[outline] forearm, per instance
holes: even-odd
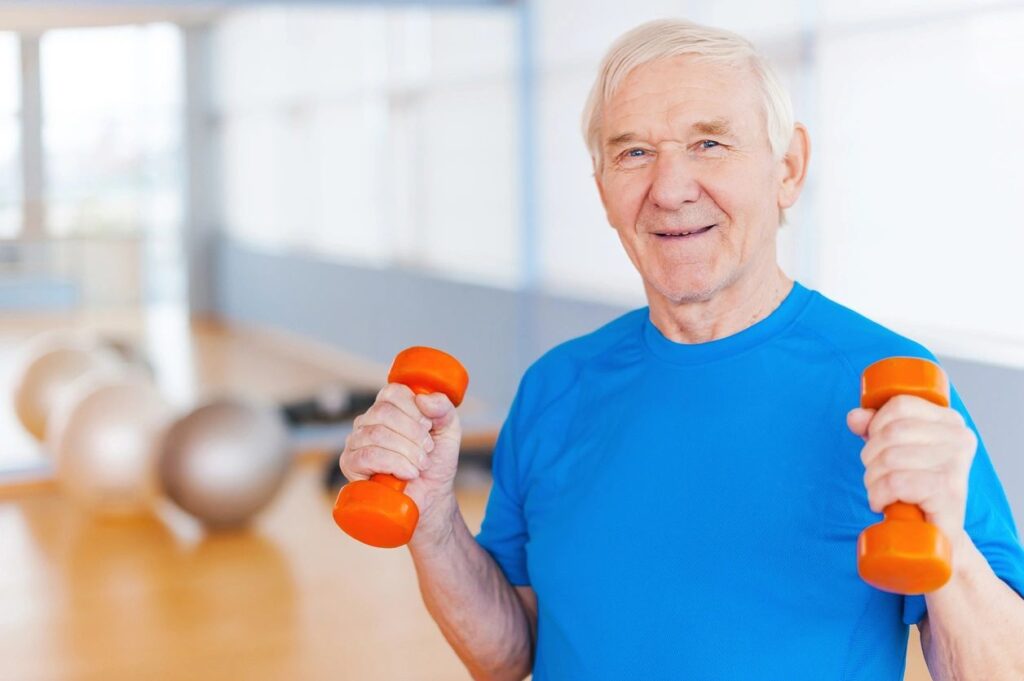
[[[988,681],[1018,681],[1024,677],[1024,649],[1020,646],[1024,637],[1024,600],[993,573],[985,558],[964,533],[954,554],[954,573],[949,583],[941,589],[926,596],[928,616],[921,630],[922,644],[930,672],[936,681],[972,681],[979,678]]]
[[[453,502],[451,531],[437,539],[409,544],[426,607],[439,626],[443,634],[475,679],[520,680],[530,674],[532,663],[533,636],[530,622],[522,602],[492,557],[478,545]]]

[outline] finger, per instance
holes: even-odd
[[[343,452],[338,461],[339,468],[346,479],[350,481],[364,480],[368,479],[369,475],[354,470],[351,466],[351,459],[352,455],[346,444],[346,448]]]
[[[392,451],[403,456],[419,469],[425,468],[427,461],[427,445],[431,450],[434,444],[428,434],[419,443],[415,443],[384,424],[373,424],[362,427],[350,435],[347,446],[353,449],[359,449],[364,447],[373,446]]]
[[[869,438],[893,421],[901,419],[914,419],[935,422],[941,422],[950,420],[949,408],[940,406],[922,398],[911,395],[898,395],[888,400],[877,412],[870,424],[868,431]]]
[[[393,403],[386,401],[382,401],[375,404],[361,417],[353,421],[353,433],[357,433],[367,428],[378,426],[384,426],[403,436],[411,443],[418,446],[428,446],[432,449],[433,445],[429,437],[431,425],[431,421],[425,417],[413,418]]]
[[[356,477],[349,479],[364,479],[374,474],[387,473],[404,480],[412,480],[419,476],[420,470],[405,457],[393,451],[372,445],[348,451],[344,459],[343,473],[348,477],[350,472]]]
[[[377,403],[384,402],[391,403],[415,421],[422,421],[426,427],[430,426],[429,419],[425,418],[418,408],[415,401],[415,393],[407,386],[395,383],[388,383],[378,394],[377,399]]]
[[[847,413],[847,424],[849,429],[857,436],[866,439],[869,425],[876,412],[875,410],[871,409],[856,408]]]
[[[435,393],[426,395],[419,395],[415,398],[418,409],[431,421],[432,426],[431,430],[436,435],[445,434],[454,427],[457,422],[457,413],[450,399],[442,393]]]
[[[877,480],[891,472],[898,471],[927,470],[937,471],[942,469],[951,457],[945,448],[927,447],[912,445],[894,445],[883,448],[866,468],[864,479],[865,487],[869,487]]]
[[[917,505],[925,503],[932,497],[943,490],[943,480],[944,474],[936,471],[904,471],[891,472],[877,480],[867,489],[869,504],[872,510],[877,513],[881,513],[887,506],[897,501]]]
[[[891,421],[881,429],[870,427],[872,432],[861,454],[861,458],[865,467],[869,467],[880,452],[892,447],[914,445],[926,446],[937,451],[946,451],[946,445],[960,441],[964,436],[964,428],[942,423],[907,418]]]

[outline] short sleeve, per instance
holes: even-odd
[[[1024,554],[1005,493],[981,438],[960,397],[953,388],[951,406],[963,415],[967,423],[978,435],[978,445],[969,478],[965,528],[974,543],[987,560],[994,573],[1024,598]],[[907,596],[904,601],[903,620],[908,625],[917,624],[926,613],[926,602],[924,596]]]
[[[526,561],[526,544],[528,537],[520,488],[516,444],[521,439],[517,436],[518,422],[524,392],[520,388],[498,438],[492,460],[493,483],[487,504],[481,530],[476,537],[477,543],[493,557],[511,584],[515,586],[526,586],[530,584]]]

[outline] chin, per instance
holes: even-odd
[[[712,298],[719,288],[714,282],[708,280],[692,279],[681,281],[677,280],[656,281],[647,285],[649,295],[652,289],[659,295],[668,301],[675,304],[681,304],[706,301]]]
[[[654,257],[638,258],[634,263],[642,276],[649,297],[654,294],[673,303],[697,302],[707,300],[722,287],[723,277],[720,271],[720,259],[704,255],[685,259],[673,257],[657,257],[661,254],[649,254]]]

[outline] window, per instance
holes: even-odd
[[[19,124],[20,94],[20,72],[19,42],[16,34],[0,32],[0,238],[16,237],[21,230],[22,220],[22,194],[20,164],[20,128]]]
[[[517,101],[514,64],[515,16],[502,9],[457,10],[269,7],[232,13],[215,31],[214,94],[222,147],[224,224],[233,239],[267,249],[309,251],[336,260],[379,266],[398,265],[450,278],[507,287],[516,285],[521,267]]]
[[[176,229],[182,219],[182,130],[183,88],[181,35],[178,29],[165,23],[142,26],[61,30],[44,33],[40,47],[43,111],[43,138],[46,197],[46,232],[54,236],[162,233]]]

